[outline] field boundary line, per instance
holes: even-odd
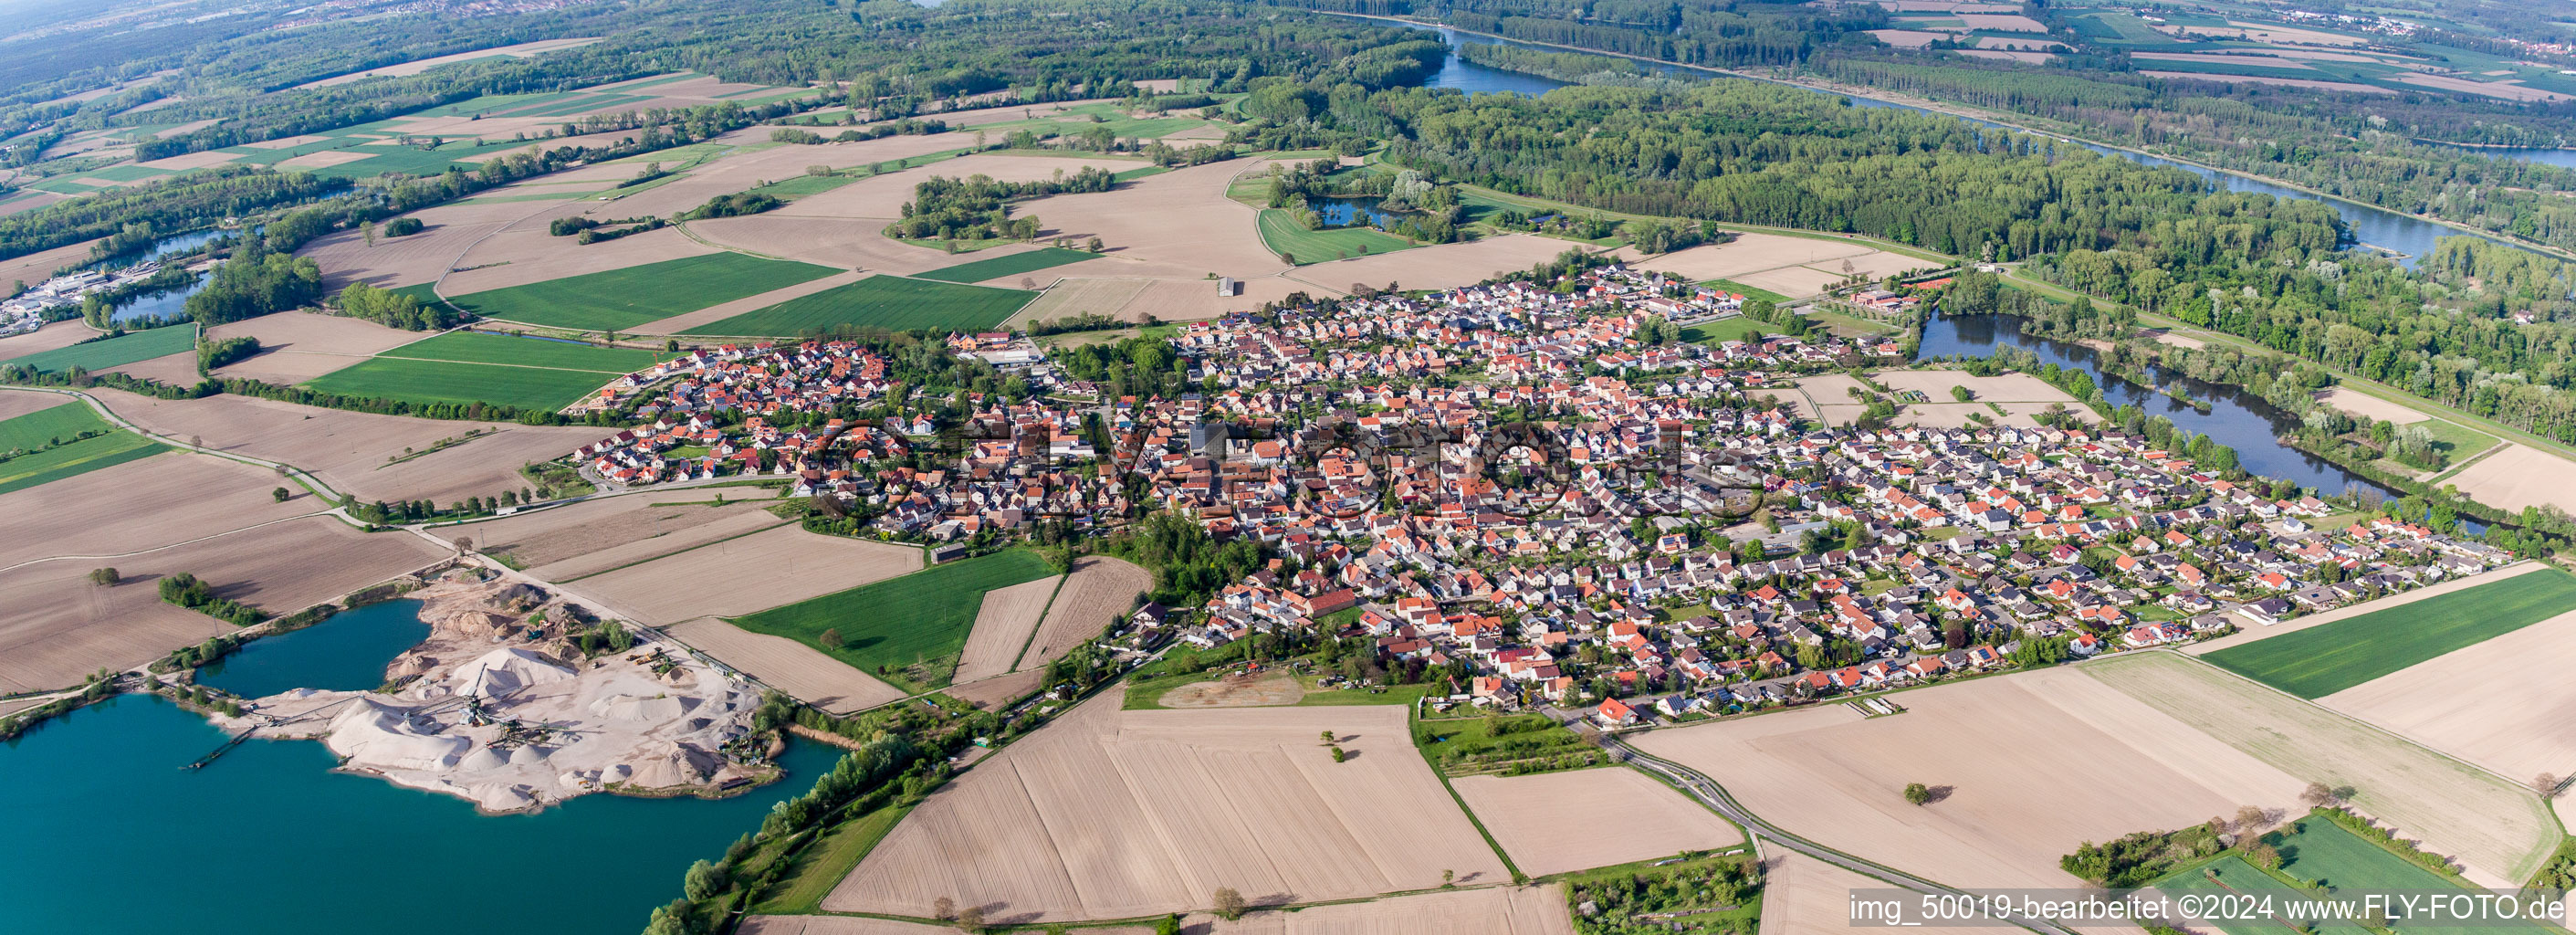
[[[1029,648],[1034,645],[1035,638],[1044,627],[1044,621],[1054,602],[1061,594],[1073,574],[1069,571],[1057,576],[1057,586],[1051,591],[1047,604],[1041,608],[1038,614],[1038,626],[1032,627],[1015,657],[1011,667],[1004,672],[1005,675],[1022,671],[1021,663],[1025,660]]]
[[[769,531],[800,522],[799,520],[789,519],[753,530],[612,567],[567,578],[558,579],[557,583],[568,583],[673,557],[693,551]]]

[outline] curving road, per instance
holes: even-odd
[[[1692,768],[1639,751],[1614,734],[1601,734],[1602,746],[1619,760],[1660,775],[1718,813],[1746,829],[1758,848],[1764,840],[1841,868],[1917,893],[1941,895],[1964,895],[1964,891],[1832,849],[1784,831],[1753,814],[1715,781]],[[2001,920],[2044,935],[2080,935],[2073,930],[2045,920],[2008,915]]]

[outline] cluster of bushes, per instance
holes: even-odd
[[[416,234],[425,229],[424,223],[416,217],[400,217],[388,221],[383,228],[384,236],[396,238]]]
[[[268,614],[258,608],[216,595],[211,586],[189,573],[179,573],[161,579],[158,585],[160,597],[166,602],[201,612],[240,626],[248,626],[266,619]]]
[[[744,216],[766,212],[781,206],[784,202],[768,194],[756,192],[741,192],[716,197],[685,215],[685,219],[702,219]],[[585,232],[584,242],[590,242],[587,238],[590,232]]]
[[[1583,935],[1624,935],[1644,933],[1747,931],[1736,927],[1744,921],[1719,914],[1747,903],[1763,889],[1759,872],[1740,859],[1721,859],[1712,861],[1693,861],[1645,871],[1604,874],[1577,880],[1568,890],[1569,905],[1592,907],[1574,915],[1575,930]]]
[[[2425,851],[2411,843],[2399,840],[2392,834],[2369,820],[2344,808],[2318,807],[2311,811],[2312,816],[2324,818],[2408,861],[2446,877],[2457,877],[2460,871],[2445,857]]]
[[[255,337],[245,335],[233,337],[199,341],[197,345],[198,371],[204,374],[215,368],[248,358],[260,352],[261,344]]]
[[[2146,831],[2129,834],[2107,844],[2083,843],[2076,852],[2061,857],[2062,869],[2097,886],[2128,888],[2144,886],[2168,873],[2184,861],[2217,853],[2219,846],[2216,830],[2206,824],[2165,832]]]
[[[576,237],[576,242],[583,245],[612,240],[639,233],[661,229],[669,223],[660,217],[645,219],[629,227],[613,229],[602,227],[580,231]]]
[[[102,668],[85,682],[79,694],[56,699],[0,718],[0,741],[18,738],[28,728],[43,721],[66,713],[79,707],[105,698],[115,693],[113,676]]]
[[[1021,182],[999,181],[980,175],[963,180],[936,176],[916,185],[916,199],[904,205],[902,219],[888,228],[888,234],[905,239],[1026,238],[1035,236],[1041,225],[1035,217],[1009,218],[1006,203],[1014,199],[1044,195],[1105,192],[1116,186],[1115,174],[1096,166],[1089,166],[1058,178]]]
[[[424,304],[411,295],[380,289],[364,283],[351,283],[334,300],[343,314],[399,329],[416,331],[445,330],[461,322],[464,316],[444,302]]]

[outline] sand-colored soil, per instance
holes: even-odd
[[[2258,65],[2272,68],[2313,70],[2313,66],[2295,60],[2277,59],[2271,56],[2188,52],[2176,53],[2133,51],[2129,54],[2135,59],[2154,61],[2198,62],[2225,65]]]
[[[2140,74],[2160,78],[2258,84],[2330,91],[2387,95],[2398,93],[2382,87],[2343,82],[2283,78],[2271,76],[2253,76],[2149,70],[2140,70]]]
[[[1965,49],[1957,52],[1966,57],[2018,62],[2028,64],[2045,64],[2053,61],[2056,57],[2053,53],[2026,51],[2013,51],[1989,49]]]
[[[954,265],[972,259],[885,237],[881,231],[893,218],[861,219],[788,217],[773,213],[745,217],[689,222],[688,231],[714,244],[759,255],[869,272],[908,274]]]
[[[452,267],[466,248],[515,221],[544,209],[542,205],[506,203],[498,204],[456,204],[427,209],[408,215],[425,223],[424,231],[399,238],[378,237],[371,247],[359,231],[343,231],[323,236],[298,251],[298,255],[314,259],[323,269],[328,287],[335,289],[350,282],[365,282],[385,289],[434,281]]]
[[[335,86],[375,77],[415,75],[441,65],[500,56],[524,58],[548,52],[578,47],[602,41],[600,37],[545,40],[470,51],[420,60],[321,79],[296,86],[296,89]]]
[[[1061,576],[1052,576],[986,592],[952,681],[966,684],[1008,672],[1038,628],[1048,603],[1064,580]]]
[[[795,526],[786,526],[585,578],[576,589],[603,601],[623,615],[652,625],[667,625],[705,616],[740,616],[893,577],[922,567],[918,548],[814,534]]]
[[[2396,828],[2401,838],[2420,840],[2426,850],[2452,857],[2465,867],[2464,876],[2481,886],[2511,887],[2538,869],[2562,836],[2559,822],[2530,790],[2339,714],[2177,653],[2133,653],[2078,667],[2081,673],[2131,696],[2221,742],[2301,780],[2355,788],[2354,806]],[[2174,757],[2169,762],[2190,763],[2206,777],[2208,758]]]
[[[1871,35],[1891,46],[1902,48],[1922,48],[1935,41],[1950,37],[1945,33],[1914,30],[1892,29],[1869,30]]]
[[[1126,917],[1200,907],[1217,887],[1232,886],[1256,904],[1316,901],[1437,887],[1447,869],[1463,884],[1495,882],[1505,871],[1411,745],[1401,706],[1239,709],[1224,711],[1121,711],[1116,691],[1100,696],[981,762],[916,808],[823,903],[824,909],[925,916],[940,897],[983,908],[989,920],[1013,922]],[[1321,730],[1334,731],[1349,760],[1336,764],[1316,739]]]
[[[2420,74],[2396,75],[2397,81],[2422,87],[2517,101],[2539,101],[2556,102],[2570,99],[2570,95],[2553,92],[2506,81],[2480,82],[2451,77]]]
[[[629,332],[639,334],[675,334],[781,303],[788,300],[853,283],[872,274],[857,272],[842,272],[683,314],[635,326]]]
[[[1744,836],[1734,825],[1668,786],[1640,772],[1623,768],[1604,768],[1509,777],[1471,776],[1452,779],[1452,787],[1523,873],[1538,876],[1672,856],[1684,851],[1709,850],[1743,844]]]
[[[1356,283],[1382,289],[1391,281],[1406,289],[1442,289],[1470,285],[1554,259],[1569,249],[1581,249],[1581,245],[1530,234],[1508,234],[1465,243],[1447,244],[1303,266],[1289,274],[1289,278],[1331,289],[1347,290]]]
[[[358,150],[323,150],[291,157],[278,163],[279,167],[285,169],[311,169],[326,168],[361,161],[376,157],[377,153]]]
[[[1038,216],[1044,223],[1043,237],[1068,236],[1079,242],[1096,235],[1107,244],[1109,261],[1087,262],[1084,275],[1196,279],[1210,273],[1244,279],[1279,272],[1287,268],[1259,239],[1256,209],[1224,196],[1234,176],[1247,168],[1235,162],[1220,162],[1143,177],[1109,192],[1051,196],[1020,203],[1016,213]]]
[[[9,517],[10,535],[0,537],[0,569],[51,557],[122,555],[226,533],[262,523],[328,510],[329,505],[265,470],[218,458],[164,453],[0,495],[0,515]],[[0,393],[0,401],[62,400],[49,394]],[[294,494],[287,502],[277,502],[270,491],[283,484]],[[116,558],[99,558],[97,562],[113,565]]]
[[[2563,777],[2576,773],[2575,679],[2560,677],[2561,665],[2576,664],[2576,613],[2569,612],[2321,698],[2319,703],[2489,769],[2510,779],[2529,780],[2543,773]]]
[[[122,374],[174,385],[192,385],[200,379],[196,366],[196,356],[192,350],[108,368],[104,372]]]
[[[1116,558],[1092,556],[1078,559],[1072,572],[1048,608],[1043,622],[1014,668],[1037,669],[1071,651],[1074,646],[1097,637],[1114,618],[1137,608],[1139,595],[1153,587],[1153,576],[1148,570]]]
[[[154,580],[173,573],[190,572],[214,585],[218,593],[279,614],[291,613],[429,564],[442,554],[431,543],[408,533],[364,533],[326,516],[272,523],[235,534],[108,560],[64,559],[0,571],[0,606],[13,609],[0,617],[0,691],[13,692],[69,685],[99,667],[121,669],[145,663],[170,651],[235,629],[231,624],[160,601]],[[86,580],[91,569],[115,566],[126,580],[104,589]],[[134,465],[181,457],[164,455]]]
[[[904,692],[826,654],[789,638],[747,631],[718,618],[700,618],[670,628],[671,636],[767,685],[831,713],[845,714],[902,699]]]
[[[674,227],[582,246],[574,237],[552,237],[542,225],[527,230],[516,224],[474,245],[456,265],[466,271],[449,274],[439,285],[442,295],[462,296],[484,291],[713,253],[717,250],[698,243]]]
[[[2033,376],[2016,373],[1982,377],[1955,371],[1886,371],[1873,374],[1871,378],[1895,391],[1917,390],[1938,401],[1952,401],[1952,387],[1967,387],[1978,402],[2074,402],[2070,395]]]
[[[858,218],[901,218],[903,206],[915,200],[915,187],[933,177],[963,179],[979,175],[1006,182],[1028,182],[1048,179],[1060,173],[1068,176],[1089,165],[1117,172],[1151,165],[1141,160],[1004,151],[969,155],[910,169],[871,177],[822,193],[801,198],[775,212],[783,216]]]
[[[2268,626],[2237,617],[2238,633],[2189,645],[2179,650],[2190,655],[2199,656],[2237,645],[2408,604],[2472,587],[2477,587],[2548,567],[2538,562],[2519,562],[2464,578],[2459,578],[2349,606],[2303,616]]]
[[[122,417],[150,431],[183,440],[194,437],[207,447],[285,463],[315,473],[333,488],[363,500],[428,499],[443,504],[473,496],[494,496],[529,485],[518,469],[528,463],[552,460],[602,436],[601,429],[434,420],[324,409],[231,394],[188,400],[162,400],[98,387],[91,392]],[[409,449],[426,452],[438,442],[478,429],[486,433],[469,441],[393,463]]]
[[[1304,697],[1305,690],[1298,680],[1284,673],[1263,677],[1232,676],[1178,686],[1164,693],[1156,703],[1164,707],[1178,709],[1207,708],[1262,707],[1295,704]]]
[[[21,282],[33,286],[53,277],[57,270],[79,266],[89,261],[91,247],[99,241],[93,240],[7,259],[0,259],[0,289],[7,289],[12,283]]]
[[[1802,298],[1822,293],[1829,287],[1845,278],[1845,274],[1827,271],[1816,267],[1791,266],[1732,277],[1735,281],[1792,298]]]
[[[78,320],[67,320],[49,323],[35,331],[0,339],[0,361],[57,349],[75,344],[99,334]]]
[[[1644,260],[1633,265],[1645,270],[1665,272],[1695,281],[1738,277],[1744,274],[1800,264],[1815,263],[1876,253],[1876,248],[1860,242],[1746,232],[1727,244],[1697,246]]]
[[[2576,485],[2567,481],[2576,475],[2576,462],[2517,443],[2507,443],[2503,448],[2481,458],[2452,477],[2448,482],[2479,502],[2517,512],[2528,506],[2549,505],[2576,514]]]
[[[1561,884],[1519,888],[1493,888],[1428,893],[1360,903],[1330,905],[1289,912],[1258,912],[1233,922],[1209,919],[1203,931],[1208,935],[1573,935],[1574,930]],[[1203,930],[1191,927],[1193,935]]]
[[[213,150],[206,150],[162,159],[139,163],[143,167],[175,172],[207,168],[229,163],[238,158],[237,154]]]
[[[1765,854],[1767,868],[1762,896],[1759,935],[1849,935],[1851,929],[1851,903],[1853,890],[1893,889],[1892,885],[1784,848],[1770,848]],[[2000,923],[1992,926],[1944,926],[1961,931],[1997,935],[2018,935],[2028,930]]]
[[[754,501],[715,506],[700,504],[652,505],[669,495],[646,492],[581,502],[455,527],[456,534],[474,538],[478,552],[507,556],[535,577],[550,581],[568,580],[761,529],[783,522]]]
[[[2059,858],[2085,841],[2107,841],[2136,830],[2179,828],[2246,805],[2293,807],[2304,781],[2227,747],[2177,720],[2071,670],[2057,669],[1935,687],[1906,694],[1903,715],[1865,719],[1844,706],[1832,706],[1650,733],[1637,740],[1640,748],[1705,771],[1753,811],[1789,831],[1837,849],[1958,887],[2076,887],[2078,880],[2059,868]],[[1947,792],[1925,807],[1908,804],[1900,790],[1916,781]]]
[[[2316,402],[2355,416],[2401,424],[2425,421],[2429,418],[2425,413],[2376,396],[2347,389],[2337,388],[2318,392],[2315,396]]]
[[[217,377],[252,379],[281,384],[293,385],[358,363],[374,353],[421,339],[422,333],[391,328],[361,319],[296,311],[286,311],[219,326],[210,331],[212,337],[253,336],[261,342],[262,351],[253,357],[216,369]]]
[[[22,191],[0,201],[0,217],[47,206],[66,199],[71,196],[51,192],[33,191]]]
[[[1992,14],[1962,13],[1957,15],[1964,21],[1967,29],[2012,32],[2045,33],[2048,29],[2036,20],[2017,14]]]

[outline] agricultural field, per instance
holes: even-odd
[[[583,578],[575,589],[624,615],[652,625],[669,625],[703,617],[740,617],[913,571],[922,565],[920,548],[822,535],[791,525],[717,542]]]
[[[2576,720],[2564,715],[2576,706],[2576,680],[2544,676],[2576,661],[2576,613],[2563,613],[2317,699],[2320,704],[2403,735],[2425,746],[2484,767],[2510,779],[2530,779],[2545,773],[2557,776],[2576,774]]]
[[[2510,443],[2464,467],[2446,481],[2477,501],[2516,512],[2531,506],[2554,506],[2560,509],[2576,509],[2576,486],[2563,481],[2576,472],[2576,462],[2520,443]]]
[[[1509,777],[1477,776],[1454,778],[1450,784],[1521,872],[1535,877],[1737,846],[1745,842],[1740,829],[1676,790],[1636,770],[1614,767]],[[1602,821],[1604,815],[1617,815],[1617,821]]]
[[[746,630],[790,638],[865,672],[875,673],[901,685],[935,688],[947,684],[989,591],[1053,577],[1054,569],[1032,551],[1016,549],[972,559],[958,561],[734,619]]]
[[[714,253],[452,297],[456,307],[485,317],[541,325],[589,330],[622,329],[833,274],[833,269],[809,264],[766,260],[730,253]]]
[[[1446,871],[1462,886],[1501,881],[1508,871],[1409,743],[1403,707],[1253,708],[1204,711],[1122,711],[1114,692],[1094,698],[979,763],[922,802],[821,904],[823,910],[925,916],[940,897],[983,908],[989,921],[1016,923],[1122,918],[1199,908],[1220,887],[1234,887],[1256,905],[1347,899],[1439,887]],[[1346,759],[1336,764],[1318,736],[1332,732]]]
[[[121,336],[77,344],[9,359],[0,363],[33,368],[41,372],[64,372],[76,368],[95,372],[165,356],[193,351],[198,329],[193,325],[176,325],[131,332]]]
[[[366,500],[427,499],[444,504],[473,496],[490,497],[531,485],[518,471],[521,465],[552,460],[602,436],[600,429],[575,426],[555,427],[429,419],[317,408],[233,394],[221,394],[200,399],[166,400],[99,387],[90,391],[121,417],[150,432],[179,439],[196,439],[207,448],[293,464],[314,474],[336,490]]]
[[[0,605],[16,609],[0,616],[0,694],[70,685],[98,667],[125,668],[235,629],[231,624],[160,600],[152,579],[186,571],[211,583],[219,593],[279,614],[290,613],[422,567],[446,553],[417,535],[364,533],[330,517],[314,517],[278,522],[177,546],[159,535],[134,541],[133,547],[150,550],[114,559],[125,582],[108,588],[90,583],[87,573],[104,563],[93,559],[67,559],[35,563],[0,572]]]
[[[1294,280],[1337,291],[1363,284],[1376,289],[1394,281],[1406,289],[1442,289],[1474,284],[1514,270],[1525,270],[1541,262],[1550,261],[1571,248],[1566,242],[1527,234],[1507,234],[1466,242],[1418,247],[1400,254],[1380,254],[1346,260],[1303,266],[1287,275]]]
[[[1681,330],[1680,337],[1686,341],[1714,345],[1727,341],[1758,341],[1776,331],[1772,327],[1748,317],[1738,317],[1686,327]]]
[[[649,494],[584,501],[462,525],[455,530],[474,539],[476,550],[494,556],[545,581],[570,581],[726,538],[757,531],[785,522],[754,501],[714,505],[706,503],[657,503]]]
[[[892,329],[987,330],[1007,319],[1035,294],[1023,291],[878,275],[844,286],[793,299],[769,307],[689,329],[685,334],[731,336],[793,336],[844,327],[876,327]]]
[[[1124,560],[1101,556],[1088,556],[1077,559],[1071,574],[1053,600],[1040,627],[1013,669],[1041,669],[1079,644],[1099,636],[1113,617],[1123,615],[1138,607],[1139,597],[1154,586],[1152,572]]]
[[[2324,697],[2562,613],[2576,605],[2576,575],[2551,568],[2208,653],[2201,658],[2237,673],[2308,699]]]
[[[517,366],[504,366],[392,357],[378,357],[316,377],[302,386],[321,392],[402,400],[417,403],[497,404],[546,411],[559,409],[587,397],[615,377],[612,373]]]
[[[952,680],[957,683],[967,683],[1007,673],[1034,636],[1049,604],[1064,580],[1058,575],[985,591]]]
[[[2483,886],[2510,886],[2528,878],[2552,852],[2561,837],[2560,823],[2541,800],[2525,788],[2352,719],[2179,654],[2138,652],[2075,667],[2090,677],[2251,758],[2301,780],[2353,788],[2352,805],[2468,868],[2464,875]],[[2134,827],[2179,827],[2197,819],[2130,822]],[[1925,693],[1908,694],[1909,705]]]
[[[112,429],[86,402],[70,401],[52,407],[0,420],[0,451],[23,450],[31,452],[0,462],[0,494],[36,486],[137,460],[171,449],[133,433]],[[9,394],[13,404],[32,394]],[[76,438],[83,432],[104,432],[91,438]],[[39,399],[63,399],[49,393]]]
[[[580,371],[617,375],[643,370],[678,354],[645,349],[603,347],[586,344],[485,332],[460,331],[444,333],[382,352],[378,357],[442,361]]]
[[[1367,227],[1333,228],[1310,230],[1298,225],[1287,210],[1262,208],[1257,219],[1258,229],[1264,244],[1275,254],[1292,257],[1299,266],[1353,257],[1402,251],[1416,246],[1410,241]]]
[[[1871,719],[1838,705],[1648,732],[1634,741],[1643,751],[1691,766],[1718,781],[1754,813],[1772,817],[1786,831],[1879,863],[1961,886],[2054,888],[2079,885],[2058,861],[2083,841],[2108,841],[2141,828],[2180,828],[2244,806],[2291,807],[2305,778],[2231,748],[2181,720],[2087,677],[2088,664],[1935,686],[1903,694],[1905,713]],[[1899,794],[1911,782],[1933,787],[1936,800],[1917,807]],[[2103,789],[2120,789],[2120,808],[2101,808]]]
[[[1019,275],[1100,258],[1099,254],[1054,247],[1046,247],[1035,250],[971,262],[915,274],[915,278],[954,283],[972,283]]]
[[[2273,625],[2241,628],[2238,632],[2185,646],[2180,651],[2189,655],[2199,656],[2370,613],[2403,606],[2545,569],[2546,565],[2535,562],[2518,562],[2503,567],[2356,604],[2298,617]]]
[[[0,538],[0,568],[60,555],[114,555],[225,533],[258,524],[329,508],[290,482],[291,499],[279,503],[270,492],[281,483],[269,470],[219,458],[181,455],[102,467],[43,486],[0,495],[0,514],[12,517],[11,536]],[[59,398],[50,394],[0,393],[0,401]]]
[[[379,352],[420,339],[422,333],[391,328],[366,320],[300,311],[285,311],[216,326],[208,331],[209,340],[245,336],[259,339],[263,349],[253,357],[215,369],[215,376],[245,378],[292,385],[359,362]]]
[[[846,714],[902,699],[906,693],[814,648],[788,638],[745,630],[719,618],[701,618],[672,627],[669,632],[681,641],[798,699],[833,714]]]

